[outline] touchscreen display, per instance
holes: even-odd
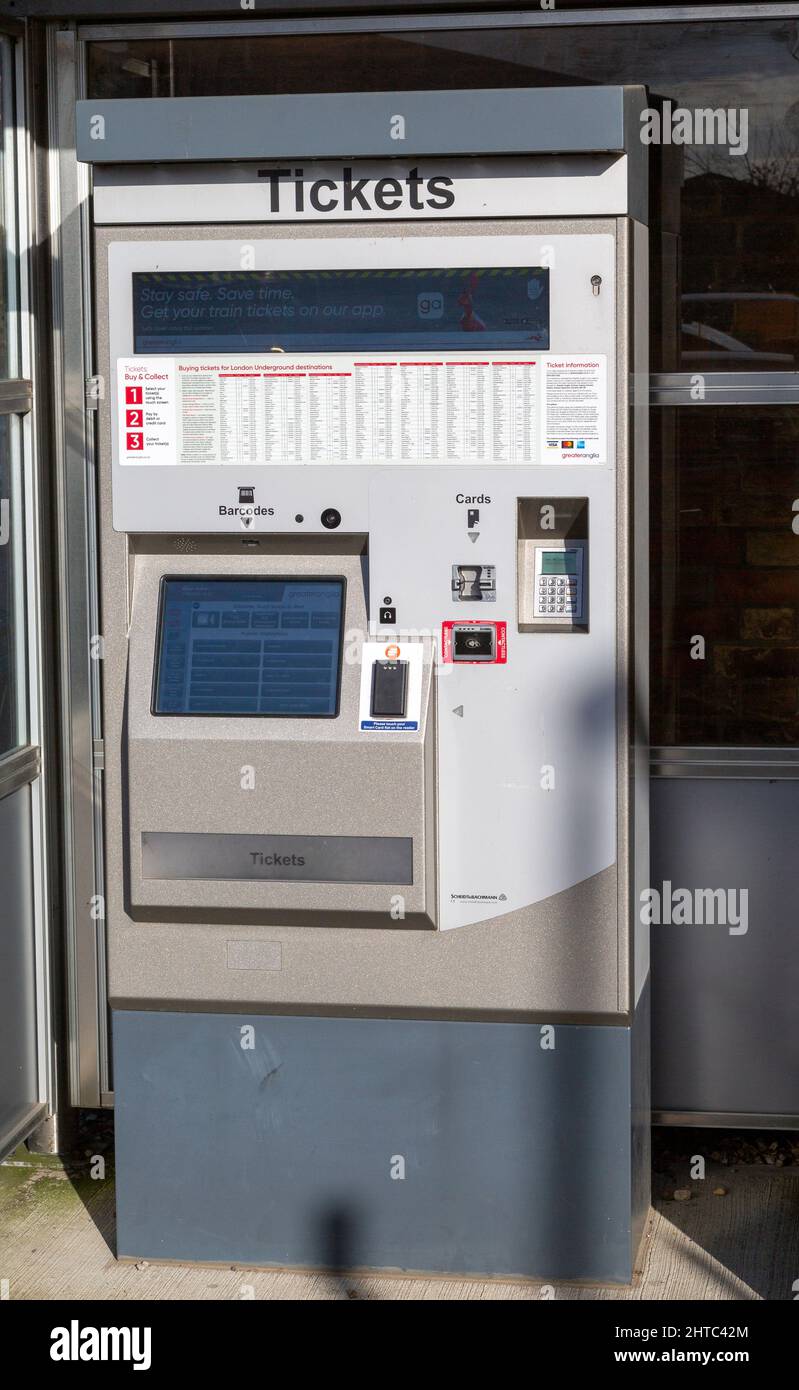
[[[248,715],[282,717],[333,717],[337,714],[344,600],[344,579],[269,579],[163,578],[162,584],[153,713],[159,715]]]
[[[134,272],[132,277],[134,345],[135,354],[209,352],[252,354],[270,351],[444,350],[519,349],[543,351],[549,348],[549,269],[516,266],[424,269]]]

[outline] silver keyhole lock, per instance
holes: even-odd
[[[593,296],[598,296],[600,293],[600,289],[602,282],[602,276],[595,274],[591,276],[590,282],[592,287]]]

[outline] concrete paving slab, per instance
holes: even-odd
[[[0,1279],[4,1296],[12,1300],[332,1300],[535,1300],[553,1296],[559,1300],[792,1300],[792,1283],[799,1275],[799,1171],[719,1167],[708,1163],[704,1182],[691,1181],[688,1169],[669,1172],[669,1190],[678,1182],[692,1194],[686,1202],[657,1198],[642,1251],[638,1275],[631,1288],[614,1288],[358,1274],[253,1270],[164,1264],[131,1265],[117,1262],[114,1253],[114,1178],[91,1179],[85,1163],[67,1167],[20,1152],[0,1168]],[[727,1188],[725,1195],[713,1195],[718,1186]]]

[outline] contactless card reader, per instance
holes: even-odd
[[[497,645],[497,633],[495,624],[472,624],[466,625],[452,624],[452,661],[457,662],[492,662],[496,661]]]

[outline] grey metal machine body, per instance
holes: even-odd
[[[323,110],[271,127],[297,139],[290,164],[281,145],[227,164],[201,118],[190,149],[164,109],[164,163],[136,159],[135,128],[98,151],[79,108],[79,151],[95,162],[97,369],[108,385],[99,412],[108,961],[114,1037],[120,1256],[629,1280],[647,1203],[648,943],[637,905],[648,880],[646,678],[646,407],[634,391],[646,370],[646,189],[636,125],[639,89],[604,90],[580,92],[567,148],[519,155],[518,134],[470,151],[454,145],[450,120],[439,145],[387,158],[379,128],[367,148],[332,150]],[[417,94],[400,94],[410,129]]]

